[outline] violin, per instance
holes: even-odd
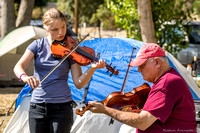
[[[150,86],[146,83],[142,83],[144,84],[136,88],[132,88],[134,89],[130,92],[125,93],[121,92],[114,92],[112,93],[105,99],[104,104],[106,106],[120,110],[133,111],[141,110],[143,107],[145,103],[148,96],[150,90]]]
[[[105,100],[100,101],[100,103],[104,104],[105,106],[113,108],[119,110],[123,111],[127,111],[131,112],[140,113],[140,112],[144,105],[148,96],[149,92],[151,88],[150,87],[147,83],[143,83],[141,86],[134,88],[133,89],[131,92],[124,93],[122,92],[114,92],[108,95]],[[78,115],[82,116],[85,112],[91,108],[87,103],[85,107],[84,105],[81,109],[76,109],[75,113]]]
[[[136,113],[140,113],[140,112],[144,105],[148,96],[150,90],[150,86],[146,83],[143,83],[143,85],[133,89],[131,92],[124,93],[124,90],[128,75],[130,66],[128,64],[128,67],[123,84],[121,90],[121,92],[114,92],[108,95],[105,100],[99,102],[101,103],[108,107],[114,108],[118,110],[127,111],[135,112]],[[80,115],[81,117],[85,112],[85,111],[89,110],[92,107],[87,105],[89,104],[86,104],[86,106],[76,110],[76,114]],[[132,57],[134,49],[136,49],[137,48],[133,48],[129,64],[130,64]]]
[[[84,66],[88,65],[93,62],[97,62],[100,60],[96,57],[95,56],[95,51],[91,48],[84,46],[83,47],[79,47],[73,52],[69,55],[75,62],[82,66]],[[77,44],[75,40],[71,37],[67,35],[66,35],[64,39],[62,41],[58,41],[54,40],[52,43],[51,48],[52,54],[57,58],[62,58],[70,52],[76,45]],[[112,74],[110,76],[113,74],[116,75],[120,74],[119,73],[118,70],[115,70],[115,67],[111,67],[112,62],[110,65],[106,64],[106,68],[108,69],[107,73],[109,70]]]
[[[90,34],[88,34],[78,43],[80,44],[75,45],[76,43],[76,41],[71,37],[66,34],[64,39],[61,41],[54,40],[52,43],[51,48],[52,54],[57,58],[62,58],[62,60],[55,66],[41,79],[40,84],[44,81],[45,81],[47,77],[55,71],[62,62],[66,60],[69,56],[74,60],[81,65],[87,65],[92,62],[94,61],[98,61],[99,59],[94,56],[94,50],[90,48],[84,46],[82,48],[78,46],[82,43],[81,42]],[[118,70],[114,70],[115,66],[113,69],[110,65],[106,64],[106,68],[109,70],[106,72],[110,71],[113,73],[109,76],[112,76],[112,74],[118,75]],[[31,91],[35,90],[32,88],[28,93],[29,94],[33,92]]]

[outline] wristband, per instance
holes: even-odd
[[[20,76],[19,81],[21,81],[21,77],[24,75],[26,75],[26,73],[22,73]]]

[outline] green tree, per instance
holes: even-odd
[[[127,34],[127,37],[131,37],[136,39],[141,40],[141,36],[139,31],[139,29],[140,31],[138,22],[139,20],[137,9],[137,0],[109,0],[111,1],[107,1],[107,6],[114,14],[115,21],[116,25],[121,27],[126,30]]]
[[[116,29],[116,27],[114,21],[115,21],[113,15],[113,14],[110,9],[109,9],[103,4],[101,4],[97,10],[97,12],[93,14],[91,19],[90,20],[90,24],[96,24],[96,26],[99,26],[97,25],[99,22],[103,22],[103,27],[106,29]]]
[[[183,26],[187,23],[184,23],[193,19],[192,18],[191,14],[193,13],[193,9],[186,5],[190,5],[187,0],[177,0],[173,1],[169,0],[152,0],[151,3],[153,20],[155,31],[155,36],[157,40],[157,42],[161,47],[165,47],[165,49],[176,56],[177,52],[181,50],[183,48],[187,46],[188,45],[184,45],[180,42],[182,42],[186,35],[186,28]],[[116,24],[121,25],[127,32],[127,37],[134,38],[138,40],[142,40],[141,37],[141,32],[140,28],[138,24],[139,20],[137,10],[137,0],[127,1],[129,0],[109,0],[108,2],[107,0],[107,5],[115,15],[115,20]],[[180,34],[180,32],[177,32],[178,30],[183,31],[183,34]]]
[[[187,33],[186,34],[186,29],[185,25],[187,25],[187,23],[193,19],[191,15],[193,13],[193,9],[191,9],[187,8],[187,1],[182,0],[180,1],[160,0],[156,1],[152,1],[152,11],[154,24],[156,33],[156,37],[159,45],[164,48],[171,53],[176,57],[178,52],[183,48],[187,47],[188,46],[182,43],[182,42],[185,38]],[[180,32],[181,30],[181,34]]]
[[[32,19],[42,19],[43,13],[47,10],[42,8],[47,5],[48,2],[55,2],[57,1],[47,0],[35,0],[35,3],[34,8],[32,12]]]
[[[93,14],[96,13],[97,9],[98,9],[99,5],[104,3],[104,0],[79,0],[78,6],[79,16],[78,14],[79,19],[79,23],[83,23],[84,22],[89,23],[91,18]],[[74,4],[74,0],[57,0],[58,3],[57,4],[58,9],[65,13],[68,17],[69,20],[73,23],[75,5]]]
[[[199,18],[200,18],[200,13],[199,15],[200,9],[200,0],[195,0],[194,5],[193,3],[194,11],[195,11],[194,14],[195,15]]]

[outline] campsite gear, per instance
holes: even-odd
[[[40,84],[53,72],[54,72],[55,69],[64,61],[75,51],[82,42],[89,34],[87,34],[74,48],[69,52],[67,52],[69,53],[65,55],[63,59],[62,57],[62,60],[54,67],[49,71],[51,72],[49,72],[44,76],[40,82]],[[30,93],[34,90],[32,88],[28,93]]]
[[[114,92],[108,95],[105,100],[99,102],[101,103],[108,107],[109,107],[124,111],[131,111],[139,113],[140,111],[140,109],[142,109],[146,100],[148,96],[149,90],[150,92],[150,87],[147,83],[143,83],[143,85],[133,89],[131,92],[124,93],[124,90],[127,79],[129,72],[130,65],[128,65],[128,67],[123,84],[121,90],[121,92]],[[85,111],[89,110],[91,106],[86,105],[86,107],[81,108],[83,109],[77,109],[75,113],[81,116],[83,115]],[[134,47],[132,51],[131,57],[129,63],[130,64],[132,57],[135,47]]]
[[[96,57],[95,56],[95,51],[91,48],[84,46],[83,47],[79,47],[72,53],[71,53],[69,57],[70,57],[77,63],[82,66],[84,66],[88,65],[93,62],[98,62],[99,59]],[[57,58],[62,58],[70,52],[76,45],[76,41],[71,37],[67,35],[66,35],[64,39],[62,41],[58,41],[54,40],[52,43],[51,48],[52,54]],[[111,66],[112,62],[110,65],[106,64],[106,67],[112,74],[109,76],[112,76],[113,73],[115,75],[117,75],[119,74],[118,70],[115,70],[116,65],[112,68]]]

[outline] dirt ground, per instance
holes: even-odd
[[[23,87],[12,87],[8,88],[0,88],[0,125],[1,125],[0,129],[0,133],[2,133],[4,129],[9,121],[13,113],[14,113],[15,105],[11,108],[12,104],[16,102],[15,101],[19,93]],[[10,113],[7,112],[9,111]],[[10,112],[9,110],[10,108]],[[7,113],[7,117],[6,115]]]

